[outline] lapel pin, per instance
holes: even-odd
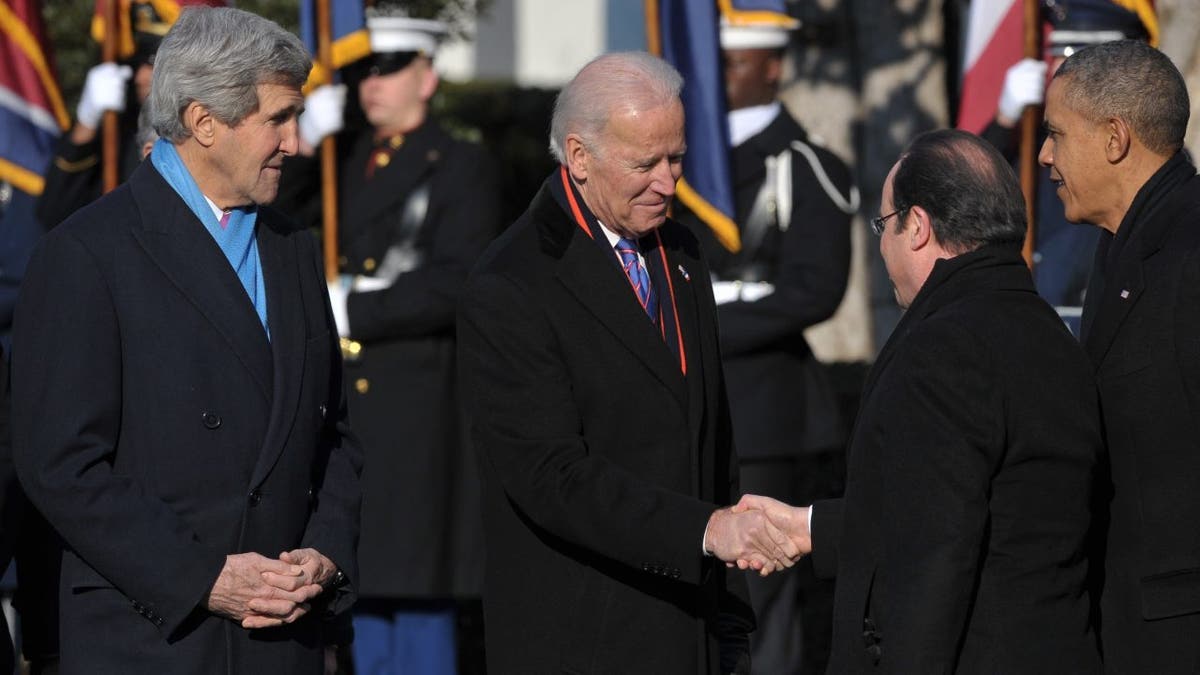
[[[1120,293],[1120,297],[1123,299],[1127,299],[1130,295],[1130,291],[1126,289],[1123,289]]]
[[[681,265],[677,265],[677,268],[685,280],[690,282],[690,276],[686,269]]]

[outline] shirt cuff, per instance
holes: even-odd
[[[709,527],[711,523],[711,515],[709,520],[706,524],[705,530],[702,539],[702,555],[705,557],[712,557],[712,555],[707,549],[707,535]]]

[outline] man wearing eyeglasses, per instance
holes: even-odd
[[[417,673],[436,675],[456,673],[456,600],[478,599],[482,582],[482,548],[476,467],[460,433],[456,402],[454,320],[459,290],[479,254],[501,229],[498,178],[493,164],[479,146],[450,138],[429,115],[429,103],[440,82],[432,58],[448,27],[437,21],[410,18],[400,10],[377,3],[366,19],[372,53],[345,73],[347,82],[357,83],[357,96],[368,127],[339,133],[339,244],[341,280],[329,286],[332,306],[343,341],[350,412],[355,419],[370,469],[364,472],[363,526],[360,547],[362,590],[355,611],[355,666],[359,674]],[[311,147],[342,127],[346,88],[326,86],[309,95],[300,123],[301,136]],[[284,169],[313,178],[317,176],[315,161]],[[320,201],[311,201],[307,222],[317,225]],[[311,182],[304,191],[313,197],[320,192]]]
[[[1095,388],[1087,359],[1055,312],[1038,296],[1020,253],[1025,230],[1024,204],[1015,175],[1000,154],[982,139],[962,131],[940,130],[917,137],[888,174],[874,228],[898,304],[907,311],[882,350],[866,382],[848,456],[845,498],[798,508],[757,497],[744,497],[740,507],[765,508],[770,519],[811,552],[818,574],[837,574],[830,673],[1093,673],[1101,671],[1086,583],[1089,571],[1086,555],[1094,475],[1102,446]]]

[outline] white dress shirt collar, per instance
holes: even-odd
[[[731,147],[736,147],[763,130],[782,112],[782,105],[776,101],[772,103],[730,111],[727,115]]]

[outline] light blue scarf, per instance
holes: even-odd
[[[269,339],[270,335],[267,319],[267,302],[264,279],[255,235],[257,212],[254,206],[236,208],[231,211],[226,227],[222,228],[212,209],[184,164],[173,144],[160,138],[152,147],[151,158],[154,166],[189,207],[215,240],[235,271],[249,297]]]

